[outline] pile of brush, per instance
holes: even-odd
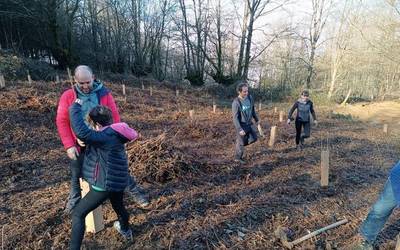
[[[186,154],[179,149],[173,146],[167,139],[166,133],[159,135],[159,136],[144,140],[140,139],[127,145],[127,150],[129,161],[129,165],[135,176],[140,181],[164,183],[171,180],[183,176],[185,173],[197,170],[200,164],[196,162],[193,156]]]

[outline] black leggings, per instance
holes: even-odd
[[[311,129],[310,122],[305,122],[298,120],[295,121],[296,133],[296,144],[297,146],[300,142],[300,139],[309,138],[310,136],[310,131]],[[304,132],[302,136],[301,131],[303,126],[304,130],[302,131]]]
[[[84,236],[85,226],[85,217],[92,211],[104,202],[105,200],[109,199],[115,212],[117,213],[120,224],[123,231],[129,230],[129,215],[125,208],[123,204],[123,192],[106,192],[96,191],[91,189],[89,193],[84,196],[72,211],[72,229],[70,247],[71,250],[79,250]]]

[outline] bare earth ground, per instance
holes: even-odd
[[[157,88],[151,98],[148,92],[127,86],[128,97],[126,104],[122,97],[120,84],[107,84],[113,89],[123,120],[139,130],[143,137],[142,144],[154,149],[142,152],[141,160],[130,150],[130,157],[139,160],[130,167],[153,200],[149,210],[138,209],[126,195],[126,203],[135,237],[133,242],[124,242],[111,227],[116,217],[108,202],[104,207],[105,230],[95,235],[86,234],[83,245],[86,249],[284,249],[273,233],[279,225],[290,228],[292,240],[343,218],[350,219],[349,223],[300,244],[296,249],[346,249],[357,240],[357,228],[382,188],[391,167],[398,159],[398,139],[393,135],[384,135],[380,126],[373,126],[366,123],[330,117],[325,109],[317,109],[320,125],[313,128],[312,135],[303,151],[295,151],[294,146],[294,127],[278,123],[278,114],[274,114],[272,108],[266,108],[260,112],[265,132],[272,125],[278,125],[279,132],[277,145],[272,149],[268,149],[266,138],[246,148],[247,159],[253,159],[247,164],[240,166],[232,162],[234,135],[229,108],[219,109],[217,114],[212,113],[211,100],[189,93],[176,98],[172,89]],[[68,160],[59,140],[54,123],[57,101],[64,87],[52,83],[36,83],[31,87],[23,83],[0,91],[0,194],[0,222],[2,226],[4,249],[67,249],[71,227],[70,219],[63,211],[69,188]],[[396,211],[379,237],[380,249],[393,249],[400,224],[396,219],[400,214]],[[320,158],[322,142],[326,142],[327,137],[330,144],[330,186],[324,189],[320,187]],[[146,177],[140,167],[147,166],[143,159],[150,160],[162,170],[166,162],[180,162],[177,169],[158,179]],[[188,117],[188,109],[195,109],[195,120],[192,124]],[[170,150],[168,154],[155,154],[156,150]],[[163,142],[155,138],[164,132]]]

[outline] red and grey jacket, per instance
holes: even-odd
[[[72,130],[71,127],[69,113],[69,108],[75,100],[77,96],[76,89],[69,89],[62,94],[59,102],[57,111],[56,120],[57,129],[63,145],[65,149],[67,149],[73,146],[76,146],[76,136]],[[120,122],[120,118],[116,104],[113,98],[109,89],[102,87],[97,93],[100,105],[106,106],[110,108],[112,113],[114,123]]]

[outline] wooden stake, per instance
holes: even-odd
[[[31,86],[32,83],[32,81],[31,77],[29,73],[29,72],[28,70],[27,75],[28,81]]]
[[[104,229],[104,223],[102,211],[102,207],[101,205],[87,215],[85,219],[86,231],[87,232],[96,233]],[[89,187],[89,183],[88,183],[82,179],[80,179],[80,183],[82,190],[82,197],[83,197],[90,191]]]
[[[261,137],[265,137],[265,135],[263,131],[260,122],[257,127]]]
[[[60,83],[60,79],[58,73],[56,76],[56,83],[59,84]]]
[[[262,103],[260,102],[259,101],[259,106],[258,110],[261,111],[262,107]]]
[[[400,234],[398,234],[396,238],[397,238],[397,242],[396,245],[395,250],[400,250]]]
[[[386,135],[388,132],[388,124],[384,124],[383,127],[383,131]]]
[[[145,89],[144,84],[142,82],[141,84],[143,92]]]
[[[278,113],[277,112],[277,107],[274,107],[274,114]]]
[[[194,119],[194,110],[189,110],[189,116],[192,122]]]
[[[216,113],[217,105],[215,104],[213,104],[213,113],[215,114]]]
[[[126,96],[126,91],[125,84],[122,84],[122,91],[124,96]]]
[[[176,97],[179,97],[179,89],[176,89]]]
[[[150,95],[151,97],[153,93],[153,89],[151,85],[150,87]]]
[[[283,119],[284,115],[283,111],[280,111],[279,114],[279,122],[283,122]]]
[[[321,186],[324,187],[328,186],[329,184],[329,149],[323,149],[321,152]]]
[[[270,147],[273,147],[275,143],[277,132],[277,128],[276,126],[272,126],[271,129],[269,144]]]
[[[0,75],[0,88],[5,88],[6,84],[5,86],[5,80],[4,75]]]
[[[67,71],[70,83],[73,88],[73,80],[70,69],[68,68],[70,67],[67,67]]]

